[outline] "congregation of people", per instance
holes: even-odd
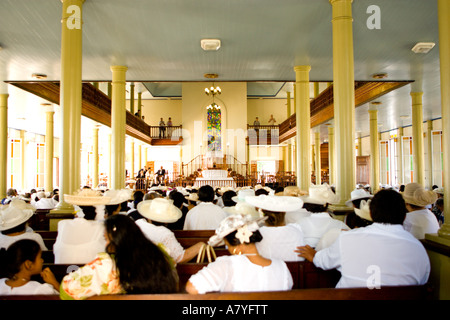
[[[416,183],[409,183],[400,190],[392,188],[380,189],[373,194],[358,185],[345,204],[355,210],[341,220],[329,213],[329,206],[340,202],[333,188],[327,185],[311,185],[308,191],[292,186],[275,190],[259,185],[239,188],[225,187],[215,189],[208,185],[197,188],[189,186],[172,188],[156,184],[146,192],[131,189],[113,190],[98,190],[86,187],[71,195],[59,195],[57,190],[47,192],[40,190],[21,195],[10,189],[0,208],[0,295],[43,294],[57,294],[62,299],[86,299],[95,295],[135,293],[175,293],[184,290],[191,294],[219,292],[278,291],[293,289],[293,279],[285,262],[308,260],[323,270],[337,269],[341,275],[337,288],[419,285],[427,283],[430,272],[430,261],[420,240],[428,233],[436,233],[443,222],[442,187],[428,190]],[[59,201],[59,196],[74,207],[76,217],[58,222],[57,237],[52,249],[46,247],[41,235],[27,225],[38,208],[54,209]],[[193,260],[207,247],[225,247],[229,254],[218,257],[188,279],[185,288],[179,288],[176,266]],[[175,230],[215,230],[214,235],[206,242],[199,242],[189,247],[182,247],[175,235]],[[53,249],[55,264],[82,265],[78,269],[66,274],[59,284],[50,268],[43,266],[42,252]],[[33,281],[35,275],[40,275],[43,282]]]

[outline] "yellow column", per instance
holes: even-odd
[[[450,1],[446,0],[438,0],[438,8],[439,40],[440,66],[440,76],[441,98],[443,138],[443,163],[444,207],[445,222],[440,229],[438,233],[441,238],[450,239],[450,153],[450,96]],[[447,240],[447,246],[449,243]]]
[[[316,181],[316,185],[320,185],[321,183],[321,155],[320,146],[321,148],[320,139],[320,132],[316,131],[318,132],[315,132],[315,171]]]
[[[370,148],[371,152],[370,161],[370,181],[371,189],[373,194],[379,189],[380,175],[380,169],[379,146],[378,123],[377,115],[378,110],[374,109],[369,110],[370,122]]]
[[[25,187],[25,178],[27,174],[26,165],[27,154],[26,149],[27,140],[26,137],[26,131],[24,130],[20,130],[21,148],[22,159],[21,160],[20,174],[21,180],[21,188],[24,189]]]
[[[130,177],[132,180],[135,176],[135,143],[133,139],[130,144],[130,150],[131,168]]]
[[[44,169],[45,174],[44,187],[46,191],[51,192],[53,189],[53,166],[54,144],[54,111],[52,107],[51,110],[46,110],[46,127],[45,144],[46,148],[45,159],[45,171]]]
[[[59,173],[60,177],[59,186],[61,196],[60,201],[57,207],[57,212],[66,211],[73,212],[73,206],[64,201],[64,194],[71,194],[79,188],[80,174],[79,168],[80,162],[80,131],[81,111],[82,89],[82,5],[85,0],[62,0],[62,10],[61,55],[61,70],[60,93],[61,121],[60,152],[60,164]]]
[[[134,116],[135,111],[134,110],[134,91],[135,85],[133,81],[130,85],[130,114],[131,112]]]
[[[8,158],[7,160],[8,140],[8,100],[9,94],[3,92],[0,96],[0,198],[2,199],[6,197],[7,187],[7,164]]]
[[[397,160],[398,180],[398,184],[401,185],[403,184],[403,174],[404,176],[403,169],[403,150],[402,145],[403,131],[403,127],[399,127],[401,128],[398,128],[397,143],[397,152],[398,156]]]
[[[125,91],[126,79],[125,75],[127,70],[127,66],[111,66],[112,76],[111,126],[112,134],[112,175],[111,180],[112,182],[111,189],[121,189],[125,187],[125,156],[126,152],[125,147],[126,123],[126,100]]]
[[[309,72],[312,68],[309,66],[295,66],[294,69],[296,73],[296,81],[295,85],[296,91],[295,107],[296,117],[296,125],[297,129],[296,133],[297,147],[297,185],[303,190],[308,191],[311,183],[310,144],[311,146],[310,127],[310,111]]]
[[[138,151],[138,157],[139,155],[138,162],[138,169],[139,171],[142,167],[143,169],[142,160],[142,146],[143,145],[139,144]]]
[[[92,188],[97,188],[99,184],[99,133],[99,129],[96,125],[93,130],[93,164],[92,169],[93,167],[92,178]]]
[[[415,181],[425,187],[425,182],[424,157],[423,134],[423,107],[422,100],[423,92],[411,92],[412,102],[412,129],[413,145],[414,173]]]
[[[142,97],[142,92],[138,92],[138,115],[141,119],[142,115],[141,105]]]
[[[427,187],[431,190],[432,190],[433,180],[433,175],[432,146],[431,147],[432,141],[432,135],[433,125],[431,120],[428,120],[427,123],[427,158],[428,168]]]
[[[335,169],[336,167],[335,160],[335,144],[334,131],[334,127],[329,126],[328,128],[328,132],[329,154],[329,184],[334,186],[336,177]]]
[[[357,139],[357,145],[358,149],[357,154],[358,156],[362,156],[362,139],[360,135]]]
[[[354,170],[356,166],[355,155],[355,119],[354,68],[352,19],[352,0],[330,0],[332,7],[333,49],[333,73],[335,132],[337,172],[336,181],[336,190],[339,201],[339,207],[344,207],[346,200],[350,199],[351,193],[355,186],[355,174]]]
[[[112,141],[112,135],[110,134],[108,134],[107,149],[108,168],[108,182],[107,184],[108,188],[112,188],[112,159],[111,161],[112,155],[112,147],[111,149]]]
[[[291,115],[291,92],[287,91],[289,92],[285,92],[287,93],[287,117],[288,119]]]
[[[286,167],[285,171],[292,171],[292,154],[291,143],[288,142],[287,149],[288,154],[287,155],[287,160]],[[291,92],[288,91],[287,94],[287,118],[289,118],[290,117],[292,112],[291,109]]]

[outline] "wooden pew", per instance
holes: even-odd
[[[89,298],[89,300],[232,300],[236,301],[251,300],[255,301],[258,300],[264,301],[275,300],[355,300],[430,300],[430,294],[429,287],[426,285],[420,285],[416,286],[391,286],[378,289],[358,288],[337,289],[332,288],[297,289],[286,291],[265,292],[215,293],[211,293],[196,295],[192,295],[185,293],[161,294],[135,294],[113,295],[102,295]],[[0,296],[0,300],[60,300],[59,295],[20,295],[18,296]]]

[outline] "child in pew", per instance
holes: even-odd
[[[161,246],[157,246],[148,240],[133,220],[126,215],[117,214],[111,216],[104,220],[107,244],[104,252],[98,254],[96,259],[75,271],[70,273],[63,278],[60,289],[60,298],[64,300],[82,300],[96,295],[115,294],[141,294],[164,293],[177,293],[178,281],[178,276],[172,260]]]
[[[404,229],[402,224],[405,219],[407,211],[405,203],[401,194],[393,190],[385,189],[377,192],[372,199],[369,205],[370,215],[374,223],[364,228],[357,228],[341,233],[334,243],[325,249],[317,251],[309,246],[298,247],[296,251],[299,255],[312,262],[315,266],[325,270],[336,269],[341,272],[341,277],[336,287],[341,288],[359,287],[378,288],[382,286],[417,285],[421,285],[427,282],[430,272],[430,262],[426,251],[421,243],[414,236]],[[368,210],[362,207],[361,210]]]
[[[42,269],[43,266],[42,251],[39,245],[35,240],[23,239],[16,242],[9,246],[7,250],[1,249],[0,253],[1,271],[0,277],[5,277],[0,280],[0,295],[58,295],[59,284],[51,270],[48,268]],[[36,281],[31,280],[31,276],[40,274],[45,283],[41,283]]]
[[[34,214],[35,210],[31,205],[20,199],[13,199],[8,205],[1,208],[0,211],[0,248],[3,248],[7,249],[11,244],[22,239],[30,239],[36,241],[40,246],[41,250],[46,251],[48,250],[41,235],[35,232],[30,228],[28,226],[28,222]]]
[[[198,272],[190,277],[186,285],[186,291],[191,294],[202,294],[208,292],[239,292],[262,291],[279,291],[292,289],[293,284],[293,280],[289,270],[285,262],[277,259],[268,259],[260,255],[256,247],[255,243],[261,241],[262,237],[259,231],[259,225],[265,218],[254,219],[249,215],[234,214],[224,219],[216,230],[216,234],[210,238],[209,243],[212,246],[220,245],[224,242],[231,254],[230,256],[221,256]]]

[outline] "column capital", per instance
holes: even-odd
[[[311,70],[311,66],[307,65],[297,65],[299,66],[294,66],[294,71],[297,72],[309,72]]]
[[[127,66],[115,65],[114,66],[110,66],[110,70],[113,72],[125,72],[129,69],[128,68]]]

